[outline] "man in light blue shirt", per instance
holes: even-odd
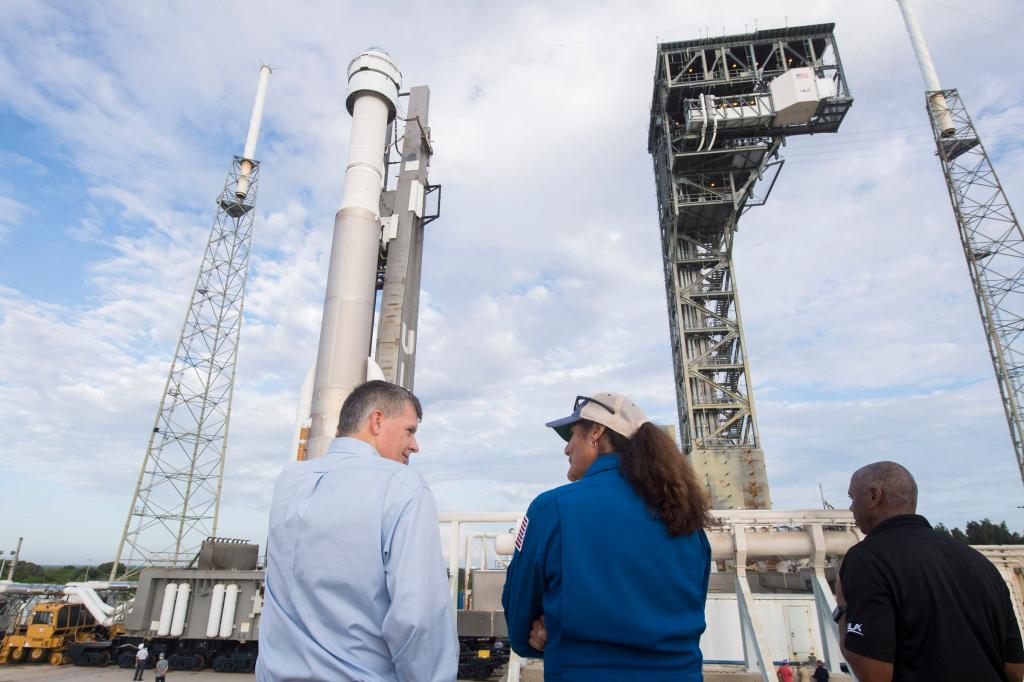
[[[405,466],[411,454],[419,450],[415,435],[423,411],[417,398],[406,389],[381,381],[370,381],[356,388],[342,406],[337,437],[322,459],[289,463],[276,482],[270,516],[265,590],[256,673],[259,682],[334,680],[369,682],[455,681],[459,652],[453,609],[439,538],[436,504],[423,476]]]

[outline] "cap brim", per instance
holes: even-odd
[[[573,424],[581,420],[580,414],[573,413],[566,417],[546,423],[545,426],[554,429],[558,435],[568,442],[571,438],[572,433],[571,428]]]

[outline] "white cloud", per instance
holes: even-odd
[[[685,39],[723,28],[719,2],[650,3],[641,11],[624,2],[497,5],[410,2],[399,8],[353,3],[183,3],[168,5],[2,3],[0,9],[0,112],[44,132],[42,144],[0,139],[0,164],[20,170],[0,190],[0,238],[8,249],[32,242],[36,207],[19,192],[42,192],[54,172],[74,173],[78,183],[47,188],[65,212],[37,227],[82,243],[81,280],[60,304],[28,295],[34,282],[22,273],[0,281],[0,422],[0,510],[11,533],[24,533],[30,558],[61,561],[112,556],[219,191],[232,154],[240,152],[260,58],[275,66],[258,153],[262,168],[222,514],[224,534],[263,540],[270,484],[291,453],[296,394],[315,353],[333,218],[341,192],[349,125],[344,92],[347,61],[369,43],[387,46],[404,71],[406,85],[429,83],[435,150],[432,180],[444,184],[442,218],[427,228],[416,386],[427,407],[417,465],[432,481],[442,509],[523,508],[532,495],[565,479],[560,441],[541,425],[568,410],[576,393],[607,389],[628,391],[659,421],[675,421],[675,407],[652,174],[645,138],[656,40]],[[742,219],[735,255],[753,379],[773,496],[780,506],[815,506],[819,479],[832,503],[840,503],[849,471],[876,456],[893,456],[920,473],[924,512],[952,524],[987,515],[1020,526],[1019,485],[968,280],[923,109],[920,80],[893,2],[872,0],[868,6],[821,1],[799,5],[744,1],[732,6],[725,32],[832,20],[856,103],[840,135],[791,140],[774,197]],[[1024,175],[1024,153],[1013,137],[1024,107],[1005,28],[1024,21],[1024,9],[1009,0],[984,0],[961,12],[930,6],[920,12],[944,82],[961,87],[1012,194]],[[28,527],[27,491],[50,495],[60,505],[88,501],[94,533],[70,539],[57,522]],[[44,263],[36,276],[43,279],[66,264]],[[956,49],[972,43],[992,46],[985,52]]]

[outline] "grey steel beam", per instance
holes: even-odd
[[[390,206],[392,213],[384,222],[385,251],[381,261],[383,271],[375,359],[387,380],[412,390],[414,381],[424,229],[426,196],[430,189],[428,174],[432,151],[428,121],[429,107],[429,87],[418,86],[410,89],[401,151],[400,168],[396,188],[382,200],[382,210]],[[394,228],[393,236],[387,232]]]

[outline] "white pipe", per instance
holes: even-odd
[[[470,572],[472,568],[472,542],[479,539],[481,550],[481,558],[480,569],[486,569],[486,539],[491,538],[496,538],[496,533],[487,533],[477,532],[468,534],[465,541],[465,566],[463,591],[464,595],[464,608],[468,610],[469,606],[468,598],[469,590]]]
[[[307,450],[308,459],[322,457],[335,434],[341,407],[348,394],[367,378],[367,356],[371,343],[376,290],[375,285],[381,226],[379,208],[384,175],[384,157],[387,129],[394,116],[401,74],[384,51],[370,49],[358,56],[349,66],[349,95],[347,101],[352,120],[342,202],[336,215],[316,367]]]
[[[219,631],[219,636],[225,638],[230,636],[234,628],[234,620],[237,603],[239,588],[237,584],[231,584],[226,587],[222,614]]]
[[[707,127],[707,109],[705,96],[702,92],[699,96],[699,99],[702,115],[701,137],[696,151],[701,151],[704,144]]]
[[[112,624],[114,620],[112,616],[105,612],[101,606],[105,606],[95,593],[86,588],[76,587],[66,587],[63,591],[65,595],[71,596],[77,598],[82,605],[87,609],[99,625],[108,626]]]
[[[9,565],[7,580],[9,581],[13,581],[14,574],[20,555],[20,550],[22,546],[23,538],[19,537],[13,557]]]
[[[175,583],[168,583],[165,587],[163,600],[158,625],[157,636],[166,636],[170,633],[171,623],[176,594],[179,586]]]
[[[510,556],[514,553],[515,547],[515,541],[516,537],[514,533],[506,533],[504,534],[500,534],[496,537],[494,549],[497,555]]]
[[[256,96],[251,116],[247,138],[244,149],[240,172],[235,193],[237,198],[242,199],[247,195],[250,181],[249,176],[253,167],[255,149],[264,108],[267,86],[271,70],[269,66],[261,65],[260,74]]]
[[[8,593],[13,594],[37,594],[41,595],[52,594],[59,594],[63,592],[65,585],[53,584],[31,583],[13,583],[4,581],[0,583],[0,594]]]
[[[524,516],[522,512],[510,512],[466,512],[442,513],[438,515],[438,519],[439,523],[480,523],[517,522]]]
[[[460,522],[456,519],[452,519],[450,523],[449,554],[449,575],[450,593],[457,607],[458,589],[458,572],[459,568],[458,557],[458,551],[460,528]]]
[[[115,611],[115,607],[107,604],[103,601],[92,587],[87,585],[76,583],[69,583],[67,587],[72,587],[76,588],[83,593],[88,594],[91,601],[94,601],[97,606],[105,615],[109,615]]]
[[[212,592],[209,616],[206,632],[206,636],[210,638],[218,637],[222,612],[225,599],[225,585],[222,583],[216,583]]]
[[[191,587],[188,583],[181,583],[178,588],[175,600],[172,618],[171,622],[170,635],[177,637],[183,634],[185,626],[185,621],[189,603],[188,604]]]
[[[87,587],[97,591],[102,590],[116,590],[120,591],[127,590],[136,590],[137,584],[123,581],[81,581],[79,582],[70,582],[66,584],[69,586]]]
[[[922,74],[932,107],[932,113],[941,136],[947,137],[955,133],[955,127],[949,113],[945,97],[941,92],[941,85],[914,9],[910,0],[897,0],[908,31],[912,46]]]
[[[785,530],[783,531],[759,532],[742,531],[745,537],[747,558],[805,558],[814,556],[814,549],[811,533],[803,530]],[[823,532],[827,554],[835,556],[845,555],[850,548],[860,540],[852,530],[845,531],[827,531]],[[716,531],[708,532],[708,538],[711,545],[713,559],[734,559],[736,539],[732,531]]]
[[[706,149],[708,152],[712,149],[716,140],[717,134],[717,127],[718,115],[715,106],[715,98],[712,94],[708,96],[709,102],[708,110],[712,118],[712,135]]]

